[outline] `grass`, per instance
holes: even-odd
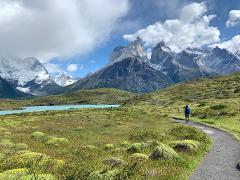
[[[141,96],[137,96],[132,100],[127,103],[130,107],[131,105],[154,109],[160,109],[161,113],[181,118],[184,118],[183,114],[185,105],[188,104],[190,105],[192,111],[192,115],[191,119],[217,128],[222,129],[234,135],[238,139],[240,140],[240,110],[239,106],[240,100],[240,93],[239,89],[240,79],[240,74],[234,74],[229,76],[205,79],[199,79],[185,83],[178,84],[157,92],[146,94]]]
[[[4,101],[0,103],[0,107],[11,108],[18,108],[24,105],[42,105],[86,103],[95,104],[99,103],[110,104],[125,104],[121,108],[113,109],[89,109],[49,112],[43,112],[3,116],[0,122],[0,176],[6,177],[6,174],[15,177],[15,172],[19,172],[21,176],[35,177],[42,175],[50,178],[66,179],[187,179],[197,166],[209,149],[211,142],[208,136],[199,130],[177,124],[171,123],[171,116],[182,118],[185,104],[189,104],[192,111],[192,120],[222,129],[232,134],[240,140],[240,110],[239,106],[240,98],[240,74],[235,74],[230,76],[207,79],[200,79],[172,86],[166,89],[153,93],[138,95],[111,89],[86,90],[71,94],[38,98],[25,101]]]
[[[200,131],[193,128],[182,126],[171,122],[168,117],[164,116],[161,112],[146,108],[132,107],[123,107],[115,109],[89,109],[49,112],[42,112],[3,116],[0,122],[1,132],[5,132],[7,136],[1,137],[3,146],[0,145],[0,177],[10,177],[23,176],[32,177],[45,176],[49,178],[66,179],[134,179],[138,178],[143,179],[147,178],[158,179],[186,179],[196,167],[204,155],[209,149],[211,143],[208,137]],[[176,152],[167,144],[180,140],[195,140],[202,144],[195,152],[182,151]],[[155,159],[151,158],[153,153],[157,154],[159,158]]]

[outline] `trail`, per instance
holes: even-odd
[[[208,134],[213,140],[213,145],[208,155],[206,155],[204,159],[193,175],[188,179],[193,180],[240,180],[240,171],[236,169],[237,163],[240,159],[240,143],[234,137],[227,133],[220,130],[202,125],[194,122],[190,122],[186,124],[185,121],[181,120],[174,120],[175,122],[190,126],[192,126],[202,130],[204,132]]]

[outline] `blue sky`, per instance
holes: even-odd
[[[48,69],[52,73],[66,72],[75,77],[82,77],[103,67],[108,63],[109,56],[113,48],[120,45],[126,45],[137,36],[141,36],[145,44],[146,48],[152,48],[157,42],[162,40],[174,50],[178,51],[186,47],[193,46],[197,47],[208,46],[213,44],[221,47],[225,47],[233,51],[240,48],[240,4],[240,0],[130,0],[65,0],[61,1],[57,0],[16,0],[12,1],[6,0],[1,0],[0,3],[0,55],[11,55],[24,57],[31,56],[37,57]],[[179,41],[185,43],[179,45]],[[193,35],[188,37],[189,34]]]
[[[148,1],[144,0],[134,0],[130,2],[133,3],[132,4],[127,16],[123,18],[128,21],[132,21],[137,25],[130,28],[124,31],[124,29],[119,32],[113,32],[110,39],[99,47],[95,48],[92,52],[83,56],[78,56],[70,59],[71,63],[76,64],[80,64],[84,66],[84,68],[75,72],[70,73],[74,76],[78,76],[83,77],[89,72],[93,72],[107,64],[109,55],[114,47],[120,45],[124,45],[129,43],[121,37],[125,34],[133,33],[137,30],[145,27],[154,23],[158,21],[164,21],[167,19],[173,19],[177,17],[178,11],[186,5],[193,2],[204,2],[202,1],[184,1],[171,5],[171,3],[164,5],[164,1],[161,5],[157,5],[159,1],[152,0]],[[206,2],[208,7],[211,14],[215,14],[218,16],[210,23],[214,26],[217,26],[221,33],[220,37],[222,41],[228,40],[237,35],[240,34],[240,27],[239,25],[229,28],[226,27],[226,22],[228,19],[228,14],[230,10],[236,9],[240,9],[240,0],[208,0],[210,1],[203,1]],[[66,66],[69,61],[63,63],[63,66]],[[176,5],[177,10],[174,13],[173,11]],[[94,64],[89,62],[94,61]],[[161,8],[166,8],[164,10]]]

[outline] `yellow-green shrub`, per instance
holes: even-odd
[[[170,147],[162,143],[160,143],[160,145],[156,147],[153,151],[150,156],[150,159],[155,160],[173,160],[180,159],[179,155]]]
[[[174,141],[169,144],[169,146],[176,150],[181,151],[194,151],[198,150],[198,149],[200,145],[200,143],[196,141],[192,140],[181,140],[179,141]]]

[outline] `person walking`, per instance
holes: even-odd
[[[187,106],[186,104],[185,109],[185,115],[186,123],[190,122],[189,121],[189,119],[191,112],[191,110],[188,104]]]

